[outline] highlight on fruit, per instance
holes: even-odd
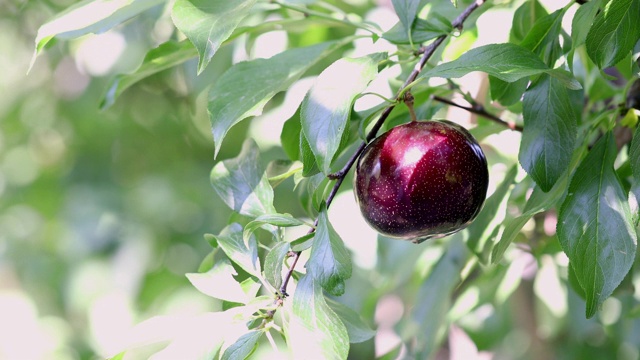
[[[480,211],[485,200],[488,186],[488,169],[485,155],[475,138],[462,126],[447,120],[410,121],[381,135],[368,144],[358,160],[354,181],[354,192],[362,214],[367,223],[381,234],[389,237],[408,240],[419,243],[428,239],[444,237],[463,229],[471,223]]]

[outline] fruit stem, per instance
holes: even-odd
[[[326,207],[328,208],[343,182],[347,174],[364,150],[368,142],[374,139],[378,132],[395,107],[396,103],[406,98],[402,96],[408,92],[406,88],[414,82],[420,72],[425,66],[436,50],[444,41],[448,35],[441,35],[428,45],[420,49],[422,56],[396,95],[397,102],[388,106],[383,112],[370,130],[365,139],[356,150],[352,156],[341,170],[335,173],[327,175],[328,178],[336,181],[326,201]],[[453,28],[461,30],[464,22],[470,15],[475,10],[487,0],[477,0],[471,4],[456,18],[452,24]],[[294,259],[292,264],[283,280],[278,296],[278,300],[283,299],[289,295],[285,292],[300,257],[301,252],[294,252]],[[308,233],[313,233],[316,228],[311,228]],[[318,222],[316,218],[315,225],[316,227]],[[413,114],[411,119],[415,118],[415,114]]]
[[[410,91],[406,91],[404,95],[404,102],[405,104],[408,108],[410,114],[411,120],[411,122],[418,122],[417,117],[414,108],[414,98]]]

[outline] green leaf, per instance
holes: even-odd
[[[238,25],[246,16],[257,0],[176,0],[172,9],[171,17],[176,27],[186,35],[196,48],[199,54],[198,75],[202,72],[223,42],[230,36]]]
[[[254,236],[250,236],[246,245],[243,238],[243,230],[241,225],[237,223],[232,223],[223,229],[223,230],[216,238],[220,247],[230,259],[238,265],[248,273],[257,277],[260,278],[260,264],[257,252],[257,242]]]
[[[306,177],[310,177],[320,173],[320,171],[314,154],[306,137],[302,131],[300,133],[300,138],[299,142],[300,146],[300,159],[303,164],[302,176]]]
[[[635,131],[633,137],[629,150],[629,154],[630,164],[632,171],[633,176],[636,182],[640,184],[640,126],[638,126]]]
[[[472,224],[468,228],[469,236],[467,242],[469,249],[475,253],[483,264],[489,263],[489,253],[485,251],[486,246],[491,244],[487,242],[491,237],[497,227],[500,226],[504,218],[504,214],[506,210],[506,202],[511,189],[517,174],[517,165],[513,165],[505,177],[503,181],[489,198],[485,202],[482,209]]]
[[[428,20],[416,18],[411,27],[411,40],[402,23],[397,24],[382,35],[384,39],[395,44],[400,44],[421,43],[434,39],[442,35],[446,35],[451,32],[453,28],[449,20],[442,16],[433,13]]]
[[[537,21],[548,14],[544,7],[540,4],[538,0],[530,0],[524,2],[515,12],[512,21],[512,26],[510,34],[510,42],[515,43],[520,43],[527,35],[531,30]]]
[[[195,48],[187,41],[178,42],[172,41],[168,41],[149,51],[146,55],[140,67],[130,74],[118,75],[110,84],[100,106],[103,110],[112,105],[121,94],[127,89],[136,83],[150,76],[183,63],[197,55]]]
[[[261,330],[257,330],[255,331],[251,331],[243,335],[233,344],[226,349],[222,355],[221,360],[243,360],[250,356],[253,352],[257,346],[258,341],[265,332]]]
[[[345,280],[351,277],[352,271],[352,267],[350,255],[344,244],[343,240],[339,236],[330,223],[327,214],[326,206],[323,203],[318,218],[318,222],[309,259],[306,265],[307,270],[313,277],[325,290],[334,295],[339,296],[343,294],[345,289]]]
[[[299,280],[293,297],[292,312],[288,329],[288,340],[293,354],[292,359],[304,359],[309,358],[310,354],[321,359],[346,359],[349,351],[349,339],[347,329],[335,312],[328,306],[319,283],[310,275],[305,275]]]
[[[523,109],[524,127],[519,155],[519,160],[522,166],[543,191],[549,191],[557,181],[569,165],[576,141],[577,127],[577,121],[567,90],[557,79],[544,75],[525,92],[523,103]]]
[[[215,165],[211,172],[210,177],[212,186],[216,192],[229,207],[240,214],[251,217],[258,217],[262,215],[276,213],[273,203],[273,190],[270,185],[264,169],[260,163],[259,150],[253,139],[247,139],[243,144],[240,154],[235,158],[222,161]]]
[[[39,28],[35,41],[35,50],[29,67],[29,71],[33,66],[37,57],[42,51],[47,44],[56,39],[62,39],[66,40],[75,38],[92,33],[102,33],[127,20],[151,8],[164,2],[163,0],[124,0],[120,1],[104,0],[84,0],[71,6],[48,21]]]
[[[300,120],[299,107],[295,115],[286,121],[283,126],[280,138],[281,144],[284,151],[286,153],[290,160],[300,160],[300,139],[301,127]]]
[[[592,0],[581,5],[576,12],[572,20],[571,34],[572,40],[572,45],[574,49],[585,43],[589,30],[599,10],[599,3],[602,1],[596,0]]]
[[[308,249],[312,246],[313,243],[314,233],[309,233],[311,234],[306,234],[292,241],[291,242],[291,250],[297,252],[304,251]]]
[[[529,82],[529,78],[523,78],[513,82],[507,82],[491,76],[489,76],[491,98],[496,101],[498,101],[505,106],[511,106],[521,101],[522,96],[526,89]]]
[[[108,358],[108,360],[123,360],[126,353],[126,351],[122,351],[124,352],[121,352],[112,357]]]
[[[326,298],[327,303],[338,316],[346,328],[349,338],[349,343],[358,343],[366,341],[372,338],[377,333],[369,327],[362,318],[362,316],[347,306],[330,298]]]
[[[527,35],[519,45],[530,50],[539,56],[547,66],[552,67],[556,61],[562,54],[562,48],[560,42],[560,37],[562,30],[562,19],[565,12],[564,8],[543,17],[537,21]]]
[[[455,60],[447,63],[441,64],[421,74],[420,77],[429,77],[458,78],[474,71],[481,71],[507,82],[513,82],[522,78],[547,72],[550,70],[534,53],[529,50],[514,44],[508,43],[502,44],[492,44],[486,45],[470,50]]]
[[[248,240],[257,229],[266,225],[271,225],[279,227],[290,227],[304,225],[304,222],[295,218],[289,214],[265,214],[267,215],[262,215],[247,224],[244,229],[243,236],[246,244]]]
[[[450,307],[452,293],[461,280],[461,273],[471,254],[467,249],[462,239],[461,232],[451,238],[445,253],[438,261],[419,288],[411,315],[414,324],[413,333],[416,337],[419,349],[416,358],[426,359],[437,350],[439,339],[446,324],[447,314]]]
[[[593,24],[586,37],[586,46],[588,55],[599,68],[602,69],[615,65],[628,55],[640,38],[640,21],[637,20],[640,13],[640,0],[611,0],[600,13],[596,16]]]
[[[222,259],[216,263],[212,269],[205,273],[189,273],[185,275],[191,283],[197,290],[206,295],[222,300],[246,304],[252,297],[244,291],[241,285],[237,282],[233,276],[238,274],[227,259]]]
[[[397,15],[404,29],[405,33],[410,33],[413,23],[416,17],[417,13],[419,9],[420,1],[412,0],[392,0],[392,4]]]
[[[637,236],[632,224],[632,218],[626,196],[613,167],[616,156],[616,146],[613,136],[610,131],[597,142],[579,166],[570,184],[567,196],[559,211],[557,233],[562,247],[567,256],[581,286],[585,292],[587,305],[586,310],[587,319],[592,317],[600,306],[621,282],[633,264],[636,250]]]
[[[282,241],[284,242],[278,242],[267,254],[264,261],[264,273],[266,279],[278,292],[282,284],[282,269],[283,263],[290,249],[290,243]]]
[[[330,52],[341,46],[341,43],[331,42],[326,42],[313,46],[291,49],[267,59],[258,59],[237,63],[224,73],[213,85],[209,92],[208,112],[211,120],[216,156],[219,151],[223,139],[230,128],[243,119],[252,116],[260,115],[265,104],[276,94],[287,89],[309,69]]]
[[[274,188],[290,177],[294,175],[302,170],[302,164],[298,161],[293,161],[281,159],[277,159],[270,162],[267,166],[266,171],[270,184]]]
[[[303,100],[301,107],[301,122],[302,130],[309,144],[321,171],[327,175],[330,171],[331,163],[338,151],[342,137],[348,125],[352,106],[355,99],[377,75],[377,62],[374,55],[358,58],[343,58],[335,62],[322,72]]]

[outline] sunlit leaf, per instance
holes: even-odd
[[[299,359],[308,358],[310,354],[321,359],[346,359],[349,351],[349,339],[347,330],[338,316],[327,304],[320,285],[311,275],[304,275],[298,283],[293,298],[292,312],[288,329],[288,339],[292,352],[292,358]]]
[[[613,167],[617,152],[613,136],[610,131],[595,144],[578,168],[570,184],[567,196],[559,211],[557,233],[562,247],[567,256],[581,286],[585,292],[587,304],[585,315],[589,318],[593,316],[599,307],[612,293],[626,275],[634,261],[636,249],[637,236],[632,224],[632,218],[626,194],[617,177]]]
[[[339,148],[350,117],[352,105],[357,95],[361,93],[374,78],[377,73],[377,62],[374,56],[366,56],[359,58],[344,58],[335,62],[322,72],[303,100],[301,107],[301,121],[302,129],[320,169],[326,174],[330,172],[331,163]]]
[[[254,217],[258,217],[262,215],[276,213],[273,203],[273,191],[260,160],[260,152],[253,139],[247,139],[243,144],[240,154],[235,158],[222,161],[215,165],[210,174],[211,185],[223,201],[233,210],[243,215]]]
[[[116,355],[112,357],[108,358],[108,360],[123,360],[126,353],[126,351],[122,351],[124,352],[119,353]]]
[[[144,321],[121,335],[127,349],[151,344],[166,345],[163,349],[148,358],[150,359],[216,359],[222,347],[226,345],[232,345],[243,335],[247,333],[246,322],[254,312],[263,305],[258,303],[238,307],[222,312],[210,312],[186,315],[157,316]]]
[[[165,0],[122,0],[118,1],[106,0],[84,0],[75,4],[58,14],[40,27],[35,40],[35,49],[29,69],[31,69],[37,57],[48,43],[55,39],[63,39],[65,40],[77,38],[81,36],[93,33],[102,33],[127,20],[157,5],[162,4]]]
[[[150,76],[183,63],[198,55],[196,49],[187,41],[178,42],[172,41],[168,41],[149,51],[146,55],[140,67],[130,74],[118,75],[111,83],[102,101],[101,106],[104,109],[112,105],[121,94],[127,89],[136,83]]]
[[[586,46],[588,55],[599,68],[603,69],[615,65],[628,55],[640,38],[640,21],[637,20],[640,15],[640,0],[610,0],[602,11],[597,15],[586,37]]]
[[[338,47],[343,43],[337,42],[327,42],[307,47],[291,49],[267,59],[257,59],[237,63],[216,80],[209,92],[209,99],[208,110],[211,122],[216,156],[228,130],[244,118],[260,115],[265,104],[276,94],[287,89],[309,69],[329,53]]]
[[[203,71],[222,43],[232,34],[234,30],[249,12],[257,0],[176,0],[173,7],[171,16],[176,27],[186,35],[196,48],[199,54],[198,74]]]
[[[238,275],[227,259],[222,259],[216,263],[212,269],[205,273],[190,273],[186,275],[193,286],[199,291],[204,294],[219,299],[239,303],[246,303],[252,298],[244,292],[240,284],[235,280],[233,276]]]
[[[257,242],[254,236],[249,237],[246,245],[243,238],[243,229],[241,225],[237,223],[234,223],[227,226],[216,238],[220,247],[230,259],[238,265],[248,273],[257,277],[261,277],[260,270],[261,272],[260,264],[257,252]]]
[[[343,241],[331,225],[328,218],[325,205],[323,206],[318,216],[318,224],[316,230],[310,255],[306,265],[307,270],[313,277],[325,290],[334,295],[338,296],[343,294],[345,290],[345,280],[351,277],[352,271],[352,267],[350,255],[345,246]]]

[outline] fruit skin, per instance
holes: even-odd
[[[354,182],[355,195],[364,218],[372,227],[385,236],[409,240],[419,243],[425,240],[450,235],[468,226],[479,212],[485,200],[488,183],[488,169],[485,155],[477,142],[469,132],[461,126],[446,120],[415,121],[395,127],[369,143],[358,160]]]

